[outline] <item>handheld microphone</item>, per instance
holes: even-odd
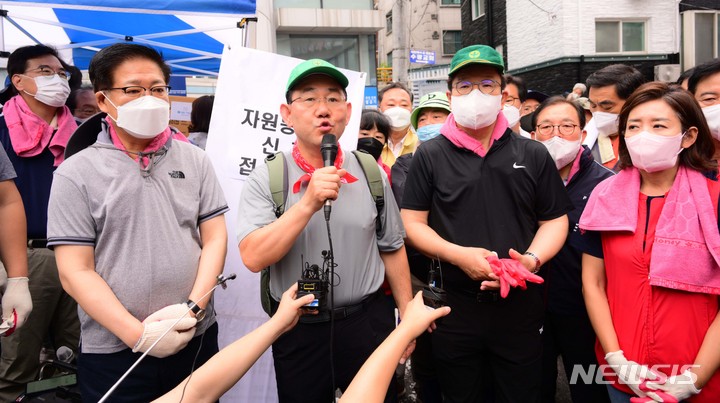
[[[321,145],[320,149],[323,160],[324,167],[326,167],[334,165],[337,156],[338,150],[337,139],[334,134],[325,134],[322,139]],[[326,221],[329,221],[331,210],[331,200],[329,199],[325,201],[324,209],[324,213]]]

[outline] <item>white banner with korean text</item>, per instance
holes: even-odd
[[[206,151],[211,159],[231,210],[225,216],[228,230],[228,251],[224,273],[237,273],[238,278],[229,284],[228,289],[215,291],[215,302],[220,330],[219,341],[221,349],[264,323],[268,318],[261,308],[259,293],[259,274],[252,273],[243,266],[239,254],[236,233],[237,208],[243,183],[253,169],[264,162],[265,157],[279,151],[289,151],[295,139],[294,131],[285,125],[280,114],[280,105],[285,103],[285,89],[290,72],[302,60],[234,45],[226,45],[222,57]],[[277,391],[271,352],[267,351],[247,374],[222,398],[222,402],[277,402]],[[349,78],[348,100],[353,106],[351,119],[339,141],[342,148],[348,150],[356,149],[361,111],[363,102],[366,73],[339,69]]]

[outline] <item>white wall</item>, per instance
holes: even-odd
[[[605,18],[642,19],[646,20],[646,54],[662,54],[679,52],[678,0],[613,0],[591,1],[563,0],[538,0],[534,2],[548,12],[541,10],[526,1],[518,0],[507,0],[508,66],[511,70],[565,56],[595,55],[595,20]]]
[[[461,9],[457,6],[441,6],[440,0],[433,0],[411,1],[405,0],[405,6],[406,14],[405,18],[407,30],[408,44],[409,49],[434,51],[436,55],[436,64],[449,64],[453,56],[442,57],[442,30],[461,30]],[[388,35],[384,27],[378,33],[378,63],[386,62],[386,56],[396,45],[396,35]],[[391,10],[395,0],[378,0],[378,6],[384,22],[387,13]],[[411,64],[410,68],[421,68],[423,64]],[[431,39],[434,32],[438,32],[438,39]],[[437,14],[437,20],[430,19],[432,14]]]

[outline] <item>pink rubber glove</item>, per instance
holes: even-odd
[[[668,378],[664,381],[651,381],[641,384],[641,389],[647,393],[647,396],[652,398],[656,401],[665,402],[674,402],[683,401],[701,392],[695,385],[697,377],[691,371],[687,370],[681,374],[675,375]]]
[[[542,284],[545,280],[541,277],[528,271],[527,268],[518,261],[513,259],[501,259],[501,261],[506,270],[515,278],[520,285],[522,289],[526,289],[526,285],[525,282],[527,281],[538,284]]]
[[[661,391],[657,391],[652,389],[647,386],[647,381],[645,381],[640,384],[640,388],[642,391],[654,393],[657,398],[647,397],[634,397],[630,399],[630,403],[642,403],[655,402],[674,403],[678,403],[678,399],[671,395],[667,393]]]
[[[502,298],[506,298],[509,292],[510,285],[508,281],[509,279],[514,281],[505,271],[503,266],[499,259],[495,256],[487,256],[486,259],[494,273],[498,276],[500,283],[500,294]]]

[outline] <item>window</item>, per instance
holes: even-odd
[[[343,0],[274,0],[273,4],[275,8],[310,8],[333,9],[355,9],[374,10],[374,2],[371,0],[355,0],[351,1]]]
[[[682,48],[681,52],[683,69],[687,69],[711,60],[720,57],[720,12],[715,11],[697,10],[682,12],[682,22],[681,36]]]
[[[441,5],[457,5],[457,6],[461,5],[461,0],[442,0],[441,3]]]
[[[484,15],[485,13],[485,0],[471,0],[471,5],[472,19],[474,20]]]
[[[386,34],[390,34],[392,31],[393,19],[392,15],[392,11],[391,11],[386,14]]]
[[[387,53],[386,57],[387,63],[386,61],[387,67],[388,67],[392,68],[393,64],[393,53],[392,51]]]
[[[443,44],[442,46],[443,50],[443,54],[447,55],[451,55],[456,53],[456,51],[462,48],[462,38],[461,31],[443,31]]]
[[[596,53],[641,52],[646,51],[645,40],[645,22],[641,21],[596,21],[595,29],[596,39]]]
[[[360,71],[360,54],[359,37],[355,36],[327,35],[323,36],[303,35],[295,35],[293,34],[289,36],[290,56],[305,60],[318,58],[325,60],[338,67],[345,68],[351,70]]]

